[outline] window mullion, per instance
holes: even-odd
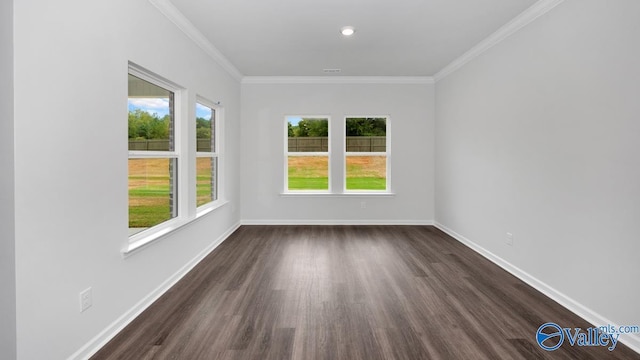
[[[140,159],[149,158],[151,159],[156,158],[179,158],[179,154],[175,152],[149,152],[145,153],[141,152],[129,152],[129,158],[136,158]]]
[[[196,207],[204,206],[212,203],[218,200],[219,183],[220,183],[218,168],[218,141],[217,137],[218,130],[219,112],[217,107],[214,102],[209,101],[197,95],[196,104],[196,115],[195,119],[196,123],[196,162],[196,181],[195,185],[196,193]]]

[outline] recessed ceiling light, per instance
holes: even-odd
[[[341,27],[341,31],[342,35],[346,36],[350,36],[354,34],[355,32],[355,31],[354,27],[350,26],[346,26],[342,28]]]

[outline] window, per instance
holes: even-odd
[[[176,145],[176,87],[165,81],[134,67],[130,67],[128,78],[128,192],[129,236],[133,235],[178,217],[178,168],[181,164]]]
[[[218,112],[214,106],[204,99],[198,98],[196,105],[196,206],[199,207],[210,203],[218,199],[218,143],[217,138],[218,118]]]
[[[389,191],[389,156],[388,117],[347,117],[345,123],[345,191]]]
[[[134,64],[129,62],[128,81],[128,223],[129,241],[122,253],[127,254],[157,239],[226,204],[220,175],[222,166],[220,133],[222,133],[223,109],[218,102],[209,101],[199,96],[187,103],[186,89]]]
[[[329,117],[316,117],[286,116],[286,125],[287,141],[285,153],[286,166],[285,191],[324,191],[328,192],[330,188],[329,183]]]

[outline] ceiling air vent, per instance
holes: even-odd
[[[341,71],[341,69],[323,69],[323,72],[326,73],[331,74],[340,73]]]

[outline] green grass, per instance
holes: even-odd
[[[133,189],[129,191],[129,197],[134,203],[136,200],[143,201],[146,205],[129,206],[129,227],[134,228],[146,228],[151,227],[171,219],[171,215],[169,203],[169,186],[156,186],[154,187],[140,189]],[[211,201],[211,187],[209,182],[197,185],[197,206],[205,204]]]
[[[158,185],[156,186],[148,186],[139,188],[131,189],[129,191],[129,197],[139,197],[143,198],[156,197],[164,197],[169,198],[169,185]]]
[[[196,206],[200,206],[208,203],[212,201],[212,191],[211,182],[212,176],[208,174],[206,175],[197,175],[196,192],[196,197],[197,195],[196,202],[197,202]]]
[[[386,179],[384,178],[358,177],[360,178],[347,178],[346,182],[347,190],[369,190],[382,191],[386,190]],[[328,190],[328,178],[303,178],[289,177],[289,190]]]
[[[129,207],[129,228],[145,228],[150,227],[171,219],[171,215],[169,206],[163,206],[133,206]]]
[[[196,186],[197,195],[198,197],[205,196],[211,196],[212,188],[210,183],[197,183]]]
[[[360,177],[350,177],[346,179],[346,186],[347,190],[386,190],[386,178]]]
[[[138,188],[129,190],[129,198],[131,202],[135,203],[139,202],[144,203],[139,205],[129,205],[129,228],[145,228],[150,227],[171,219],[171,214],[169,202],[169,185],[163,186],[150,186],[142,188]]]
[[[374,156],[370,157],[362,156],[346,157],[346,190],[353,190],[376,191],[382,191],[386,190],[386,157],[380,156]]]
[[[146,228],[154,226],[171,219],[171,215],[169,203],[169,185],[154,185],[129,190],[129,198],[132,203],[143,203],[140,205],[129,205],[129,228]],[[198,182],[196,186],[197,196],[197,206],[205,204],[211,201],[212,191],[210,183],[212,176],[197,176]],[[133,179],[139,178],[146,179],[146,177],[129,176]],[[161,177],[154,177],[155,180]],[[168,183],[168,178],[165,179]]]
[[[129,210],[129,228],[146,228],[154,226],[171,219],[169,200],[169,178],[165,167],[158,166],[150,167],[138,169],[129,176],[130,181],[145,180],[151,182],[129,190],[130,205]],[[298,158],[297,166],[288,166],[288,190],[303,190],[320,191],[329,189],[329,180],[327,176],[327,157],[310,157],[301,162]],[[346,190],[357,190],[384,191],[386,186],[386,179],[380,175],[384,170],[384,162],[381,167],[350,165],[347,168]],[[211,201],[210,168],[205,168],[197,174],[196,192],[198,206]],[[150,165],[154,165],[154,162],[146,161]]]
[[[288,177],[288,186],[289,190],[328,190],[328,177]]]
[[[328,190],[329,186],[329,181],[327,176],[328,172],[328,157],[324,156],[314,156],[310,157],[290,157],[288,165],[288,190]]]
[[[288,171],[288,190],[327,190],[329,187],[329,181],[327,175],[327,168],[328,164],[326,158],[314,157],[291,158],[290,156]],[[382,191],[386,190],[386,179],[384,175],[386,162],[386,159],[381,160],[373,157],[354,157],[348,159],[351,163],[347,163],[346,174],[347,172],[346,185],[347,190]]]

